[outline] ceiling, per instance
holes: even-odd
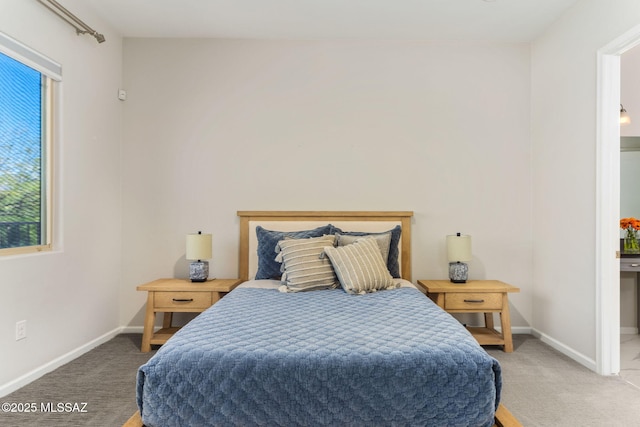
[[[513,42],[525,42],[533,40],[577,0],[84,0],[125,37],[296,39],[332,39],[441,40],[471,40]],[[73,2],[59,0],[73,12]]]

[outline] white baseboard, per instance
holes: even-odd
[[[512,335],[524,334],[529,335],[533,335],[532,328],[530,327],[512,327],[511,329]],[[494,327],[498,332],[502,332],[502,328],[498,325]]]
[[[597,372],[597,368],[595,360],[591,359],[545,334],[535,329],[532,329],[532,335],[539,339],[556,350],[582,365],[595,372]]]
[[[87,343],[49,362],[29,372],[14,380],[0,386],[0,397],[5,396],[34,381],[42,376],[75,359],[96,347],[110,340],[123,331],[124,327],[118,327]]]
[[[638,328],[636,327],[621,327],[620,330],[620,334],[623,335],[637,335],[638,333]]]
[[[144,329],[144,327],[142,326],[123,326],[122,328],[121,326],[121,331],[118,333],[137,333],[142,334]]]

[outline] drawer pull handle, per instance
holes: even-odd
[[[634,263],[629,265],[632,267],[636,267],[640,266],[640,264]]]
[[[469,303],[483,303],[486,301],[483,299],[464,299],[464,302]]]
[[[173,298],[173,301],[176,302],[193,302],[193,298],[187,299],[181,299]]]

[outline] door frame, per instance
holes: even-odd
[[[597,51],[597,94],[596,183],[596,345],[596,369],[600,375],[617,375],[620,371],[620,277],[619,260],[616,255],[619,250],[620,188],[620,141],[619,118],[620,92],[620,55],[640,43],[640,24]]]

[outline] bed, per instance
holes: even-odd
[[[137,372],[137,400],[139,411],[130,425],[165,426],[410,426],[475,426],[510,425],[499,420],[512,416],[500,404],[501,372],[498,362],[484,351],[462,325],[427,298],[411,284],[411,212],[241,212],[240,217],[239,274],[245,282],[180,330]],[[338,284],[350,281],[338,259],[350,251],[371,252],[377,266],[383,261],[384,290],[338,286],[302,291],[296,285],[289,249],[312,241],[319,245],[328,235],[347,240],[351,232],[354,236],[344,246],[325,247],[323,259],[334,268]],[[286,278],[275,279],[262,263],[276,257],[276,252],[257,255],[277,239]],[[317,237],[295,235],[294,231],[319,229],[330,226]],[[391,240],[386,260],[383,249],[386,240]],[[265,231],[277,233],[268,236],[272,241],[264,238]],[[393,275],[389,262],[398,268]]]

